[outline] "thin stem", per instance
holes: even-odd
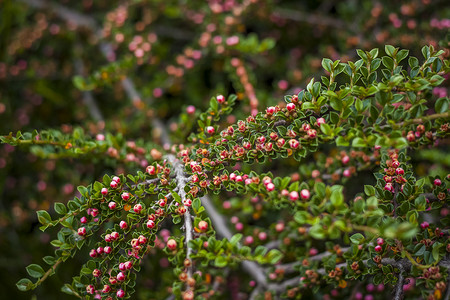
[[[394,300],[399,300],[403,299],[403,287],[405,279],[402,273],[403,273],[403,268],[400,264],[399,268],[400,272],[399,271],[398,281],[395,287],[394,292]]]

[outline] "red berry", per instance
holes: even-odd
[[[439,186],[442,184],[441,180],[439,179],[435,179],[434,181],[434,185]]]
[[[125,280],[126,277],[124,273],[123,272],[119,272],[116,277],[118,281],[122,281]]]
[[[272,106],[271,106],[267,108],[266,111],[267,114],[272,115],[274,112],[275,114],[276,108]]]
[[[346,155],[342,157],[341,161],[344,165],[345,164],[349,163],[350,159],[350,157]]]
[[[92,257],[93,258],[97,257],[97,253],[95,249],[92,249],[89,254],[91,258]]]
[[[155,227],[155,222],[152,220],[148,220],[147,223],[147,227],[151,229]]]
[[[124,271],[126,269],[124,263],[119,263],[119,270]]]
[[[167,242],[167,247],[171,250],[175,250],[177,247],[177,242],[173,239],[169,239]]]
[[[194,114],[196,110],[195,106],[191,105],[190,105],[186,108],[186,112],[191,115],[192,114]]]
[[[305,189],[304,189],[300,192],[300,196],[302,199],[306,199],[305,200],[310,198],[310,194],[309,190]]]
[[[343,173],[343,176],[346,177],[350,177],[351,175],[351,173],[349,169],[345,169]]]
[[[209,126],[206,128],[206,132],[211,135],[214,134],[215,130],[213,126]]]
[[[428,222],[424,222],[420,224],[421,228],[424,229],[428,228],[429,227],[429,223]]]
[[[121,180],[120,179],[118,176],[114,176],[112,180],[117,182],[119,184]]]
[[[297,191],[292,191],[291,193],[290,191],[289,197],[291,201],[295,201],[299,199],[299,195]]]
[[[106,188],[102,188],[101,190],[101,194],[105,196],[106,195],[108,194],[108,189]]]
[[[124,263],[125,269],[129,269],[128,270],[132,268],[133,264],[131,261],[128,261]]]
[[[119,289],[116,294],[118,298],[123,298],[125,296],[125,292],[121,289]]]
[[[80,236],[82,236],[86,235],[86,228],[84,227],[80,227],[77,232],[78,232],[79,237]]]
[[[87,218],[83,216],[80,220],[81,223],[83,224],[87,223]]]
[[[207,222],[202,220],[202,222],[201,220],[198,224],[198,228],[202,231],[206,231],[208,227],[208,223]]]
[[[294,103],[288,103],[286,107],[288,111],[292,111],[295,110],[296,107]]]
[[[102,293],[108,293],[112,290],[111,289],[109,285],[104,285],[103,290],[102,288]]]
[[[104,253],[108,254],[111,253],[112,248],[110,246],[106,246],[105,248],[104,246]]]
[[[116,207],[116,203],[114,201],[110,201],[112,202],[109,202],[108,207],[112,210],[114,210]]]
[[[117,240],[119,237],[119,233],[117,232],[113,232],[109,235],[111,235],[111,239],[113,240]]]
[[[225,102],[225,97],[222,95],[218,95],[216,98],[216,99],[218,103],[222,103]]]
[[[275,189],[275,185],[274,184],[270,182],[270,184],[269,182],[266,186],[267,191],[270,192],[274,190]]]
[[[127,192],[123,192],[125,193],[122,193],[121,197],[124,201],[128,201],[130,198],[130,194]]]
[[[230,179],[230,180],[234,181],[236,179],[237,175],[235,173],[231,173],[229,177]]]
[[[95,218],[98,214],[99,213],[98,209],[94,208],[93,208],[90,213],[92,217],[94,217]]]
[[[118,183],[115,181],[111,181],[110,186],[111,188],[116,189],[118,187]]]
[[[142,210],[143,208],[141,204],[136,204],[133,209],[134,212],[139,214]]]
[[[320,127],[321,124],[326,124],[326,122],[324,118],[318,118],[317,121],[317,125]]]
[[[98,269],[94,269],[92,273],[93,276],[95,277],[99,277],[101,275],[101,271]]]
[[[127,223],[126,222],[122,220],[119,224],[120,228],[122,229],[126,229],[127,227]]]
[[[104,252],[104,248],[102,247],[98,247],[96,251],[97,251],[98,254],[102,254]]]
[[[384,244],[384,240],[381,238],[377,238],[377,244],[381,246],[382,245]]]
[[[293,149],[297,149],[299,146],[299,142],[297,140],[293,139],[292,139],[290,140],[289,141],[289,146]]]
[[[95,290],[95,287],[92,285],[88,285],[87,287],[86,285],[86,290],[88,294],[94,294]]]
[[[375,246],[375,251],[377,252],[381,252],[382,251],[382,247],[380,245],[376,245],[378,246]]]

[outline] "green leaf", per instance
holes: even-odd
[[[58,214],[65,215],[67,213],[67,209],[65,205],[63,203],[55,202],[54,205],[54,209]]]
[[[267,257],[269,260],[271,264],[275,264],[279,262],[282,259],[283,255],[280,251],[276,249],[272,249],[267,253]]]
[[[435,109],[436,113],[444,113],[448,111],[449,107],[449,102],[448,98],[441,98],[437,100],[435,104]]]
[[[354,234],[350,237],[351,242],[355,244],[362,244],[364,242],[365,238],[362,234],[358,233]]]
[[[238,233],[231,237],[230,242],[233,245],[237,245],[242,238],[243,236],[242,234]]]
[[[390,57],[394,57],[396,49],[396,48],[391,45],[387,45],[386,44],[385,49],[386,54],[390,56]]]
[[[338,189],[336,189],[331,193],[330,200],[334,207],[339,207],[344,203],[344,199],[342,191],[342,188]]]
[[[329,125],[327,124],[321,124],[320,127],[321,131],[326,135],[328,136],[332,136],[333,135],[333,131]]]
[[[76,295],[76,293],[70,284],[64,284],[61,289],[61,291],[67,294],[72,295]]]
[[[357,138],[353,139],[352,143],[352,147],[367,147],[367,145],[364,140],[365,139],[363,139],[359,137],[355,137]]]
[[[26,278],[24,278],[20,280],[16,283],[17,288],[21,291],[26,291],[30,290],[34,288],[34,285],[32,281]]]
[[[30,264],[30,265],[26,267],[26,269],[28,273],[31,277],[37,278],[41,278],[45,273],[45,272],[41,266],[36,264]]]
[[[51,222],[51,218],[48,212],[44,210],[40,210],[36,212],[38,213],[37,214],[38,220],[42,225],[45,225]]]
[[[322,62],[322,66],[324,69],[330,73],[332,73],[332,66],[333,64],[331,60],[327,58],[323,58]]]
[[[369,185],[365,185],[364,187],[364,191],[367,196],[375,196],[375,188],[373,186]]]

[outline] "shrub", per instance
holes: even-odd
[[[182,24],[189,18],[195,23],[210,19],[198,41],[199,49],[187,47],[175,64],[166,66],[166,73],[142,80],[138,75],[159,70],[158,57],[163,57],[177,43],[155,40],[165,34],[181,34],[174,30],[147,35],[148,48],[140,35],[132,35],[120,29],[125,21],[142,19],[143,24],[136,22],[136,31],[153,17],[144,1],[119,6],[106,16],[102,34],[98,33],[94,20],[59,5],[51,5],[46,9],[71,20],[67,27],[80,26],[60,37],[68,39],[75,49],[99,46],[109,64],[93,67],[86,76],[83,68],[99,58],[77,54],[60,60],[72,59],[77,75],[69,70],[66,75],[80,91],[72,92],[82,97],[85,105],[71,116],[72,124],[45,130],[28,130],[19,113],[19,131],[0,137],[7,153],[14,151],[9,145],[31,152],[30,160],[46,161],[46,177],[35,183],[46,199],[38,204],[28,192],[21,196],[36,210],[40,229],[53,238],[54,254],[42,257],[47,267],[34,262],[25,268],[29,276],[18,281],[17,288],[22,291],[34,290],[70,259],[75,257],[72,282],[63,284],[62,292],[84,299],[147,298],[215,299],[340,298],[344,299],[407,298],[441,299],[449,296],[450,237],[448,153],[449,129],[449,100],[445,86],[450,72],[448,52],[432,45],[423,47],[420,60],[407,51],[390,45],[368,51],[358,50],[341,60],[324,58],[321,63],[323,70],[305,68],[305,74],[324,74],[310,79],[301,91],[287,90],[296,76],[260,90],[256,83],[279,69],[258,72],[250,67],[252,60],[271,59],[269,52],[274,46],[274,39],[230,34],[228,30],[242,17],[237,8],[256,16],[270,10],[273,4],[263,3],[259,12],[252,0],[231,6],[208,3],[209,13],[197,13],[203,6],[188,2],[182,7],[188,11],[187,17],[179,17],[178,2],[163,4],[156,0],[151,6]],[[50,80],[35,81],[34,77],[44,70],[30,71],[31,98],[38,102],[39,95],[58,103],[71,83],[63,82],[52,92]],[[194,66],[206,55],[218,55],[208,60],[221,64],[234,86],[228,89],[221,82],[220,72],[204,72],[214,88],[198,88],[199,75]],[[79,182],[74,197],[69,201],[55,201],[61,192],[73,194],[73,182]],[[275,8],[274,23],[280,22],[279,15],[290,16],[290,11]],[[218,28],[220,34],[211,36],[220,22],[213,21],[217,15],[230,27]],[[398,16],[389,15],[390,21],[397,30],[402,23]],[[408,17],[420,9],[412,5],[402,9]],[[307,20],[326,24],[340,19],[313,18]],[[108,99],[123,99],[122,91],[131,101],[132,106]],[[131,51],[132,55],[116,60],[116,52]],[[376,22],[378,13],[376,4],[370,12]],[[284,92],[284,104],[273,101]],[[37,23],[44,27],[45,17],[37,16]],[[208,92],[210,98],[206,105],[200,102]],[[57,26],[49,30],[57,35],[61,28]],[[42,6],[41,1],[28,1],[32,5]],[[123,49],[122,39],[127,39],[128,49]],[[20,57],[18,49],[7,50]],[[44,125],[53,128],[52,119]],[[84,123],[87,113],[92,121]],[[94,100],[99,95],[101,106]],[[112,121],[104,118],[105,111]]]

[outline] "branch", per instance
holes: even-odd
[[[229,239],[232,237],[232,233],[228,227],[222,215],[216,210],[215,206],[211,203],[211,199],[207,196],[201,197],[202,204],[205,208],[211,219],[218,234],[223,237]],[[268,288],[268,285],[264,270],[257,263],[249,261],[242,261],[242,266],[245,272],[252,276],[260,287]]]
[[[283,19],[287,19],[295,21],[308,23],[314,25],[320,25],[340,29],[344,29],[348,26],[342,21],[338,19],[332,18],[325,15],[321,15],[313,13],[289,9],[283,9],[279,8],[275,10],[274,15]]]
[[[403,273],[403,269],[402,265],[399,265],[400,272],[399,273],[398,281],[394,289],[394,300],[399,300],[403,299],[403,287],[405,279],[402,273]]]

